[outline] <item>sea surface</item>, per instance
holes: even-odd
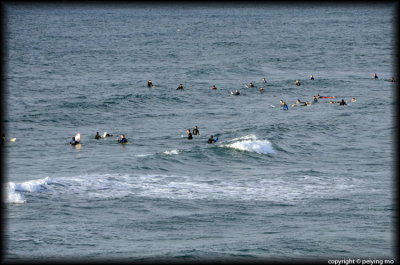
[[[7,4],[4,21],[5,87],[3,94],[6,114],[2,119],[7,141],[2,145],[4,166],[2,182],[4,261],[72,260],[76,261],[147,260],[182,261],[215,260],[243,261],[264,260],[302,261],[352,258],[373,259],[394,259],[395,174],[396,92],[398,78],[395,74],[396,4],[372,5],[265,4],[171,5],[121,4],[115,5]],[[297,100],[310,101],[317,94],[336,98],[321,98],[310,106],[293,105]],[[188,141],[186,131],[198,125],[200,133]],[[68,143],[79,131],[82,144],[73,147]],[[109,133],[114,136],[96,140],[95,133]],[[125,134],[129,144],[118,144],[119,134]],[[206,143],[211,134],[219,139],[215,144]],[[283,99],[290,109],[284,111],[278,102]],[[342,100],[348,103],[344,106],[329,102]],[[239,96],[230,95],[236,88],[241,92]],[[147,80],[152,80],[154,87],[147,88]],[[182,83],[185,90],[175,90]],[[302,85],[294,86],[295,79]]]

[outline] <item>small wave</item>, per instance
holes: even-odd
[[[220,146],[222,147],[226,147],[238,150],[245,151],[254,152],[260,154],[274,154],[275,152],[272,147],[272,144],[267,140],[258,140],[255,135],[247,135],[242,137],[233,139],[233,143],[225,145]]]
[[[25,203],[26,201],[22,193],[20,192],[30,192],[32,193],[39,192],[46,187],[44,186],[51,183],[51,179],[49,177],[45,177],[47,178],[37,180],[33,180],[20,183],[10,182],[8,182],[8,191],[6,201],[8,203]]]
[[[175,155],[179,153],[179,151],[175,149],[174,150],[168,151],[168,150],[163,152],[163,154],[170,155]]]

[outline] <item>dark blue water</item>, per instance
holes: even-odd
[[[168,5],[88,6],[27,6],[6,4],[7,73],[6,78],[7,115],[2,119],[7,131],[7,142],[3,144],[7,169],[5,187],[5,260],[70,259],[94,260],[125,259],[188,260],[227,259],[231,260],[278,259],[287,260],[349,258],[393,258],[393,169],[394,91],[397,83],[390,82],[394,69],[394,5],[371,6],[367,5],[322,6],[302,5],[277,6],[273,5],[189,6]],[[306,106],[293,105],[297,99],[310,102],[316,94],[336,97]],[[201,134],[188,141],[185,130],[197,125]],[[80,146],[69,146],[69,140],[79,131],[82,137]],[[112,133],[113,137],[95,140],[96,131]],[[116,135],[125,134],[130,144],[118,144]],[[220,139],[216,144],[206,144],[210,134]],[[288,103],[289,111],[283,111],[278,102],[282,99]],[[329,102],[347,100],[346,107]],[[147,88],[147,80],[152,80],[155,87]],[[236,89],[240,90],[241,96],[230,95]],[[181,82],[184,91],[175,90]],[[293,85],[299,79],[301,86]],[[247,87],[251,81],[256,87]]]

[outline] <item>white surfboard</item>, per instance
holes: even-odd
[[[81,138],[81,136],[79,132],[75,135],[75,141],[80,142]]]

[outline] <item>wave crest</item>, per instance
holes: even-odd
[[[273,148],[272,147],[272,143],[267,140],[258,140],[256,136],[254,135],[247,135],[245,136],[233,139],[233,143],[225,145],[222,145],[222,147],[226,147],[234,149],[243,151],[254,152],[260,154],[274,154],[275,152]]]

